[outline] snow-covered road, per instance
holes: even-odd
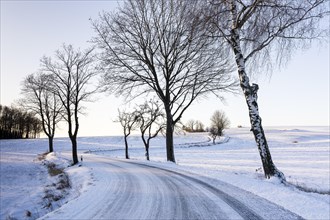
[[[82,166],[90,169],[92,177],[90,181],[90,186],[77,198],[64,205],[59,209],[43,217],[45,219],[300,219],[300,217],[268,201],[250,193],[226,183],[214,180],[205,180],[204,177],[194,175],[190,173],[178,170],[171,170],[152,163],[138,161],[114,159],[95,155],[86,155]]]

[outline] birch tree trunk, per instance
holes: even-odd
[[[285,177],[282,172],[278,170],[273,162],[269,149],[264,131],[262,126],[262,122],[261,118],[259,114],[259,110],[257,100],[258,97],[257,94],[259,88],[257,84],[250,85],[249,78],[246,73],[245,62],[241,49],[239,42],[239,30],[233,27],[231,34],[231,45],[233,49],[235,57],[236,64],[238,69],[238,73],[240,82],[240,87],[242,88],[246,101],[248,107],[251,126],[251,130],[253,133],[257,144],[263,167],[264,173],[266,178],[270,178],[272,176],[276,176],[285,181]]]
[[[321,21],[329,16],[328,0],[306,0],[292,1],[274,0],[270,1],[260,0],[252,0],[248,1],[236,0],[208,0],[209,8],[205,9],[211,14],[205,19],[210,19],[210,33],[212,37],[221,39],[221,46],[223,40],[227,41],[234,53],[241,88],[245,97],[249,112],[251,127],[253,133],[257,144],[266,178],[273,176],[277,176],[285,181],[284,174],[277,169],[272,160],[263,128],[258,106],[257,99],[258,85],[249,82],[249,78],[246,72],[246,66],[256,69],[267,69],[267,65],[276,62],[281,66],[281,60],[290,57],[293,51],[311,45],[312,40],[317,39],[329,39],[329,26],[325,26]]]

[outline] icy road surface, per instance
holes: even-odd
[[[87,166],[92,170],[93,180],[90,187],[77,198],[64,205],[59,209],[54,211],[43,217],[45,219],[301,219],[301,217],[257,196],[229,184],[218,181],[211,185],[201,177],[185,172],[177,170],[173,171],[161,167],[157,167],[153,164],[144,163],[128,160],[111,159],[106,157],[91,155],[86,155],[83,166]]]

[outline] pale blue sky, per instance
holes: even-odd
[[[118,5],[116,1],[1,1],[1,104],[10,105],[20,97],[20,84],[25,76],[36,71],[39,67],[39,60],[43,55],[52,56],[62,43],[72,44],[76,47],[85,48],[89,46],[88,41],[95,35],[88,18],[96,19],[101,10],[112,10]],[[260,112],[264,126],[283,126],[320,125],[329,126],[329,45],[324,43],[321,47],[315,43],[310,50],[296,52],[286,67],[281,70],[274,70],[272,76],[262,76],[255,79],[260,86],[259,97]],[[121,134],[120,126],[112,122],[117,115],[117,108],[124,108],[124,102],[119,98],[101,95],[96,102],[87,104],[87,116],[81,117],[81,129],[79,134],[83,136],[90,135],[112,135]],[[183,122],[192,119],[201,120],[205,125],[209,125],[209,119],[214,111],[220,109],[224,110],[230,119],[234,128],[238,125],[249,126],[249,119],[246,105],[243,96],[225,95],[226,99],[225,105],[213,97],[196,102],[183,116]],[[65,127],[59,131],[60,136],[66,134]]]

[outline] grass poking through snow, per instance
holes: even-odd
[[[57,164],[53,162],[47,160],[47,155],[44,155],[43,165],[47,166],[48,172],[48,173],[52,182],[53,183],[45,186],[44,192],[45,194],[43,198],[44,202],[44,206],[42,207],[53,210],[61,205],[60,202],[69,192],[69,190],[71,186],[68,174],[64,171],[63,164]]]

